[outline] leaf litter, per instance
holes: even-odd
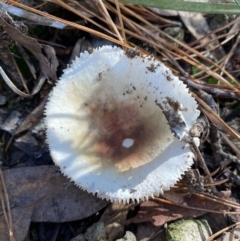
[[[113,1],[104,1],[104,5],[91,5],[91,11],[80,4],[76,8],[76,2],[70,1],[66,4],[61,1],[54,2],[64,9],[67,5],[70,12],[76,9],[83,14],[80,18],[85,14],[92,25],[83,26],[76,22],[62,19],[46,13],[50,12],[47,3],[41,11],[15,1],[5,1],[24,11],[24,18],[40,21],[41,25],[48,25],[57,22],[56,28],[65,28],[66,35],[55,31],[55,36],[51,35],[41,37],[45,44],[40,44],[35,38],[27,36],[26,29],[23,24],[11,19],[6,13],[1,12],[1,25],[5,31],[6,42],[4,48],[10,44],[16,42],[31,53],[37,62],[33,65],[35,69],[31,71],[33,80],[36,73],[38,83],[32,83],[27,79],[21,77],[21,71],[7,51],[2,56],[4,73],[14,75],[8,81],[16,86],[11,90],[32,98],[24,100],[11,93],[4,87],[0,87],[1,96],[6,99],[1,107],[0,121],[6,112],[17,111],[21,115],[11,115],[7,122],[1,122],[1,149],[5,150],[0,156],[6,189],[2,190],[1,198],[10,208],[1,212],[0,229],[0,236],[10,240],[24,240],[31,230],[30,222],[69,222],[75,220],[89,220],[92,215],[101,212],[101,218],[110,240],[123,235],[125,229],[131,230],[131,227],[137,227],[138,240],[145,238],[156,239],[160,237],[164,240],[164,229],[163,225],[170,221],[191,217],[207,216],[212,228],[217,235],[221,235],[221,229],[229,235],[225,215],[232,217],[231,221],[237,226],[239,221],[238,191],[238,159],[234,150],[240,151],[233,144],[239,145],[239,134],[231,128],[239,125],[235,112],[237,107],[229,111],[234,115],[231,125],[227,125],[223,120],[229,120],[229,114],[224,116],[222,109],[229,109],[222,98],[232,101],[236,100],[238,107],[239,93],[239,83],[236,79],[240,74],[236,71],[237,61],[237,55],[233,55],[238,45],[231,44],[231,51],[221,59],[223,49],[219,48],[230,41],[234,41],[239,27],[239,18],[234,19],[211,32],[209,28],[204,35],[207,25],[199,31],[192,31],[190,43],[179,40],[162,31],[166,25],[175,26],[182,26],[181,19],[177,22],[152,12],[146,8],[121,3],[118,7],[113,7]],[[58,169],[52,165],[45,142],[44,129],[40,124],[43,116],[43,108],[47,95],[56,79],[58,60],[63,67],[67,64],[62,57],[56,56],[53,47],[57,40],[62,39],[61,46],[69,45],[71,50],[79,38],[74,29],[83,30],[125,46],[137,44],[140,49],[158,56],[165,62],[171,62],[176,74],[181,75],[182,80],[192,88],[193,94],[197,99],[210,124],[209,128],[215,131],[209,138],[203,138],[200,151],[209,170],[208,175],[196,164],[203,178],[199,178],[200,186],[196,185],[197,189],[190,190],[190,196],[183,183],[179,186],[183,193],[173,189],[160,199],[143,202],[139,205],[124,206],[111,204],[105,210],[99,211],[109,204],[77,188],[59,173]],[[201,89],[210,95],[217,96],[217,112],[210,108],[211,104],[195,89]],[[197,29],[190,16],[184,26],[190,31]],[[124,26],[110,20],[106,10],[124,22]],[[99,46],[99,38],[92,37],[88,39],[94,47]],[[208,83],[209,77],[214,77],[218,83],[213,85]],[[214,195],[224,196],[220,199],[213,195],[209,197],[205,195],[215,189]],[[140,235],[139,229],[149,231],[148,236]],[[198,16],[205,25],[209,22],[203,15]],[[95,30],[95,26],[101,22],[101,32]],[[82,234],[94,221],[90,222],[81,230]],[[9,12],[14,12],[10,5],[6,5]],[[184,13],[179,14],[175,12],[175,16],[185,17]],[[169,43],[168,38],[179,46]],[[185,66],[178,64],[185,60]],[[15,66],[13,71],[9,71],[11,66]],[[196,67],[194,71],[190,71],[192,66]],[[81,37],[85,38],[85,34],[81,32]],[[4,193],[9,194],[6,200]],[[32,60],[24,58],[32,64]],[[211,142],[216,144],[213,149]],[[65,26],[72,27],[70,31]],[[30,148],[30,142],[35,145]],[[199,194],[203,189],[205,194]],[[122,36],[126,35],[123,43]],[[68,36],[69,32],[74,38]],[[30,94],[29,87],[33,89]],[[227,135],[223,140],[222,135]],[[102,24],[106,22],[108,27]],[[188,180],[191,186],[192,180]],[[88,43],[87,49],[91,48]],[[211,222],[214,217],[215,221]]]
[[[59,169],[55,166],[40,166],[36,167],[14,168],[3,171],[3,176],[8,194],[9,204],[11,208],[12,220],[15,233],[15,238],[18,240],[24,240],[28,231],[31,222],[67,222],[75,220],[83,219],[99,211],[109,203],[104,200],[98,199],[94,196],[76,187],[76,186],[60,173]],[[3,215],[1,215],[0,228],[0,237],[7,237],[3,240],[8,240],[8,229]],[[0,211],[2,214],[3,210]]]

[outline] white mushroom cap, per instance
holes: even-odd
[[[74,181],[77,185],[91,193],[115,202],[127,202],[131,199],[137,201],[146,199],[150,196],[157,195],[170,188],[193,163],[193,155],[189,146],[175,137],[171,130],[165,115],[175,111],[184,124],[177,127],[171,126],[177,136],[181,139],[185,136],[199,115],[196,102],[184,84],[162,63],[133,50],[126,53],[118,47],[105,46],[94,50],[92,54],[86,52],[82,53],[64,73],[51,93],[46,108],[47,139],[54,162],[61,168],[62,172]]]

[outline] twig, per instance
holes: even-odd
[[[196,137],[200,138],[201,136],[201,143],[205,142],[209,134],[209,123],[207,118],[203,116],[200,116],[197,120],[196,122],[190,130],[189,133],[191,137]]]
[[[236,183],[238,185],[240,185],[240,178],[232,172],[227,168],[224,170],[224,175],[229,179]]]
[[[209,171],[205,162],[205,161],[202,156],[201,152],[200,152],[198,147],[194,141],[191,143],[191,147],[192,147],[194,152],[195,152],[197,159],[199,162],[200,166],[204,171],[205,175],[209,178],[207,178],[209,182],[209,183],[213,183],[213,180]],[[211,186],[212,192],[214,193],[218,192],[217,191],[215,187],[216,186]]]
[[[193,97],[198,101],[200,110],[207,116],[209,120],[210,120],[217,126],[221,127],[221,129],[228,133],[230,135],[238,140],[240,140],[240,134],[236,131],[234,130],[225,123],[208,105],[197,95],[198,94],[192,93]]]
[[[224,167],[232,162],[234,162],[240,164],[240,160],[236,157],[223,151],[221,140],[221,138],[219,130],[215,125],[211,125],[210,132],[210,137],[212,145],[213,154],[215,161],[216,164],[220,164],[223,169]],[[207,94],[202,91],[200,92],[199,93],[200,97],[208,104],[215,113],[219,113],[218,112],[217,106],[212,96]]]
[[[231,49],[226,56],[224,62],[222,64],[222,68],[225,69],[225,67],[229,61],[229,60],[233,55],[234,54],[236,49],[239,44],[240,40],[240,36],[239,34],[234,44]],[[224,73],[221,71],[220,75],[221,75]]]
[[[232,229],[233,228],[238,227],[236,226],[240,226],[240,222],[238,222],[225,228],[215,233],[211,236],[206,239],[205,241],[212,241],[221,234]]]
[[[190,87],[191,87],[198,90],[202,90],[216,97],[228,99],[235,99],[240,100],[240,96],[236,93],[231,90],[219,88],[217,86],[213,85],[212,86],[200,84],[193,81],[190,77],[186,76],[182,77],[179,77],[182,81]]]

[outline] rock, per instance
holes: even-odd
[[[203,241],[212,234],[212,232],[206,220],[200,220],[191,219],[187,220],[183,220],[177,221],[169,225],[167,229],[166,240],[169,241]]]
[[[81,234],[77,236],[70,240],[71,241],[86,241],[83,234]]]
[[[126,233],[124,237],[120,239],[115,240],[117,241],[137,241],[136,237],[135,236],[132,232],[128,231],[126,231]]]
[[[94,223],[91,227],[89,227],[83,236],[83,234],[81,234],[77,236],[70,240],[73,241],[107,241],[106,236],[106,231],[103,222],[96,222],[98,223]]]
[[[105,241],[106,239],[106,231],[104,225],[104,223],[103,222],[99,222],[92,225],[92,226],[88,228],[84,236],[87,241]]]

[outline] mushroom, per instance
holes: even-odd
[[[93,51],[93,53],[84,52],[66,69],[51,93],[45,110],[46,116],[45,120],[47,129],[46,134],[52,158],[64,174],[74,181],[76,185],[89,192],[113,202],[122,202],[127,203],[131,200],[144,200],[159,194],[173,186],[180,177],[192,165],[194,156],[188,144],[184,141],[188,136],[188,132],[199,115],[195,99],[190,95],[187,87],[162,63],[135,50],[130,50],[125,53],[120,47],[104,46]]]

